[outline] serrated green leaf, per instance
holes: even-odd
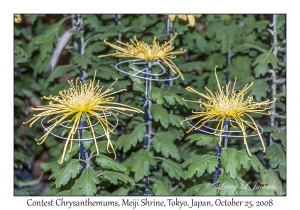
[[[169,114],[170,120],[170,124],[172,125],[180,128],[181,127],[185,128],[186,127],[185,124],[181,124],[181,122],[185,119],[181,116],[172,114]]]
[[[265,170],[265,172],[261,174],[260,181],[260,183],[255,183],[253,189],[259,189],[256,194],[256,195],[260,196],[265,195],[273,196],[274,195],[282,196],[283,195],[283,191],[282,184],[280,180],[277,176],[275,172],[271,170]]]
[[[138,83],[134,82],[133,85],[133,90],[135,91],[139,91],[143,93],[145,92],[145,85],[142,83]]]
[[[228,51],[231,47],[232,44],[234,40],[234,32],[236,28],[234,25],[228,25],[230,26],[224,25],[217,30],[216,35],[216,39],[217,41],[221,41],[221,52],[224,53],[228,52]]]
[[[51,172],[54,172],[60,169],[61,168],[61,164],[58,164],[57,161],[54,161],[50,162],[40,163],[40,167],[45,171],[51,170]]]
[[[173,132],[165,131],[167,132],[162,132],[158,133],[153,137],[152,142],[153,147],[157,152],[161,152],[162,153],[164,157],[168,158],[169,156],[169,155],[176,159],[176,160],[180,160],[180,158],[177,147],[175,145],[173,142],[176,138],[176,134],[175,136]]]
[[[123,147],[123,151],[126,152],[132,147],[130,146],[136,146],[137,142],[142,142],[145,135],[146,129],[146,128],[145,124],[140,124],[136,126],[132,132],[133,133],[128,134],[124,134],[118,138],[118,139],[115,146],[116,146],[117,149],[122,149]]]
[[[109,80],[110,79],[115,80],[117,78],[119,79],[121,77],[115,69],[109,66],[100,65],[102,66],[98,66],[97,71],[97,73],[96,73],[98,77]]]
[[[274,143],[273,144],[267,147],[265,157],[270,160],[270,164],[272,168],[276,168],[278,165],[279,169],[279,173],[281,178],[284,179],[286,178],[286,154],[283,148],[280,144]]]
[[[156,87],[153,87],[150,91],[150,96],[152,100],[158,104],[162,105],[164,103],[164,99],[163,98],[164,94],[162,90]]]
[[[81,141],[83,145],[86,150],[90,148],[90,147],[93,142],[93,140],[85,140]],[[85,130],[84,131],[82,135],[82,139],[88,139],[93,138],[93,135],[89,132]]]
[[[165,128],[167,128],[169,124],[169,115],[167,111],[161,106],[156,104],[152,105],[150,109],[152,117],[153,117],[156,122],[159,121],[160,121],[161,125]]]
[[[253,167],[255,171],[262,173],[264,172],[264,167],[257,157],[254,155],[253,154],[250,158],[250,163],[252,167]]]
[[[90,65],[92,62],[90,54],[86,53],[83,54],[79,54],[74,57],[74,64],[76,64],[80,67],[86,70],[89,63]]]
[[[218,142],[218,138],[214,136],[210,135],[200,134],[193,134],[188,136],[187,135],[186,140],[190,140],[190,142],[191,144],[195,142],[196,142],[196,145],[201,146],[205,146],[213,142],[216,143]]]
[[[117,172],[107,171],[103,171],[105,172],[101,172],[101,176],[103,176],[103,178],[109,180],[112,184],[116,185],[118,184],[118,180],[119,180],[125,183],[131,183],[129,184],[134,185],[135,183],[133,179],[124,174]]]
[[[207,60],[206,59],[206,64],[205,69],[208,70],[212,71],[215,67],[216,66],[217,66],[221,69],[225,65],[226,61],[226,60],[225,56],[220,53],[214,53],[210,55],[209,56]]]
[[[226,173],[229,174],[232,179],[234,179],[237,177],[238,173],[238,172],[241,168],[241,165],[238,158],[238,153],[236,149],[232,148],[228,148],[224,150],[223,149],[221,156],[221,161],[222,165],[224,168]]]
[[[213,196],[217,195],[217,189],[214,185],[210,183],[205,183],[207,184],[199,184],[194,186],[190,188],[184,193],[181,195],[186,196],[193,196],[191,195],[198,196]]]
[[[56,196],[71,196],[71,194],[70,190],[64,190],[56,194]]]
[[[269,71],[268,62],[269,64],[270,62],[275,70],[278,66],[278,62],[279,64],[278,58],[273,54],[271,50],[268,51],[258,56],[253,63],[252,66],[255,66],[254,72],[256,77],[258,78],[261,74],[263,76]]]
[[[239,184],[239,195],[247,196],[251,196],[255,195],[254,191],[250,187],[248,183],[239,177],[238,176],[236,180]]]
[[[268,84],[265,80],[261,79],[258,79],[254,81],[252,86],[251,86],[249,90],[251,91],[251,95],[255,96],[255,97],[257,101],[261,101],[261,98],[265,98],[267,96],[267,92],[270,92],[270,88]]]
[[[179,69],[183,72],[190,72],[194,70],[199,70],[204,66],[204,62],[200,61],[195,61],[191,62],[178,65],[178,69]]]
[[[68,150],[69,152],[69,148],[68,147],[64,157],[64,162],[68,162],[74,155],[78,153],[79,149],[79,144],[77,142],[73,142],[72,145],[72,150],[69,154]],[[57,161],[59,163],[61,162],[62,156],[61,154]],[[69,142],[69,146],[70,148],[70,144]]]
[[[83,169],[81,176],[77,179],[76,180],[74,185],[72,186],[71,191],[71,195],[82,195],[93,196],[97,191],[96,184],[99,184],[99,180],[94,169],[90,167]]]
[[[219,182],[220,192],[219,192],[221,196],[230,196],[239,195],[239,187],[240,187],[238,182],[237,179],[231,179],[227,174],[223,173],[219,176]],[[226,148],[225,152],[227,150]]]
[[[133,173],[134,171],[134,178],[135,182],[137,182],[142,179],[146,176],[148,176],[150,172],[149,169],[150,169],[150,165],[154,166],[156,165],[156,161],[154,158],[153,154],[145,150],[142,149],[137,152],[133,152],[130,156],[135,157],[128,163],[128,167]]]
[[[108,33],[101,33],[94,35],[90,38],[90,41],[96,41],[100,40],[101,41],[106,40],[110,37],[114,37],[119,33],[115,32],[110,32]]]
[[[173,195],[171,191],[168,188],[163,182],[159,181],[156,180],[153,185],[153,192],[155,196],[169,196]]]
[[[264,29],[267,29],[269,22],[268,20],[262,20],[260,21],[256,21],[251,24],[250,25],[246,27],[245,32],[246,30],[246,34],[251,32],[255,29],[259,30],[257,31],[259,32]]]
[[[166,102],[171,105],[175,105],[175,101],[174,94],[170,92],[166,92],[168,91],[164,92],[163,96]]]
[[[282,145],[283,145],[284,149],[286,149],[286,132],[285,130],[277,129],[277,131],[272,134],[272,137],[276,140],[280,140]]]
[[[201,177],[204,173],[206,171],[209,173],[211,173],[215,171],[218,164],[218,161],[216,157],[211,155],[201,155],[203,156],[194,157],[190,158],[183,163],[182,166],[184,168],[188,166],[189,165],[188,169],[185,173],[185,179],[191,178],[196,174],[197,177]]]
[[[161,158],[158,159],[162,160],[162,167],[164,170],[169,176],[169,177],[174,178],[174,177],[178,180],[180,180],[181,176],[183,179],[184,175],[181,166],[182,165],[169,159]]]
[[[248,171],[250,168],[250,158],[246,150],[247,149],[244,149],[237,151],[237,156],[240,163],[244,169]]]
[[[101,140],[103,141],[98,141],[97,144],[97,148],[98,146],[99,153],[104,154],[102,153],[107,153],[106,149],[107,145],[107,142],[109,141],[105,140]],[[91,153],[95,153],[96,151],[96,146],[93,144],[90,148]]]
[[[111,169],[117,171],[122,171],[122,172],[126,171],[126,168],[122,165],[111,158],[101,154],[100,155],[96,157],[96,163],[100,166],[105,169]]]
[[[111,193],[111,196],[127,196],[129,192],[129,189],[127,188],[122,187],[120,188],[115,191]]]
[[[52,81],[56,78],[58,78],[67,73],[74,70],[74,68],[75,68],[73,64],[67,64],[69,65],[64,65],[58,66],[52,71],[51,72],[51,73],[47,79],[47,82],[51,82]]]
[[[80,161],[72,159],[66,165],[66,166],[53,173],[48,179],[55,178],[55,184],[56,188],[58,188],[62,185],[66,185],[69,181],[71,178],[75,178],[79,173],[81,168],[82,168]]]

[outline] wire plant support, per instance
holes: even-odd
[[[150,92],[152,87],[152,81],[163,82],[168,82],[176,79],[180,77],[180,75],[176,76],[172,76],[168,74],[168,70],[162,65],[167,63],[160,60],[156,60],[155,62],[148,62],[137,59],[132,60],[128,60],[122,61],[116,64],[115,67],[119,72],[126,74],[133,77],[138,78],[145,80],[145,97],[144,102],[145,100],[144,107],[144,121],[146,125],[146,132],[144,138],[144,149],[150,152],[151,146],[152,124],[152,117],[150,109],[151,109],[152,101],[150,96]],[[146,179],[142,189],[142,195],[149,195],[148,188],[153,193],[149,186],[149,177],[146,177]],[[129,71],[124,70],[125,66],[129,67]],[[156,72],[152,71],[155,66],[156,68]],[[165,78],[159,78],[163,76]],[[173,67],[173,65],[169,64],[170,65]]]

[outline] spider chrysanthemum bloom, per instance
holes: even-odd
[[[186,21],[187,19],[189,23],[190,28],[191,27],[194,27],[195,25],[195,18],[199,18],[203,15],[197,14],[180,14],[179,13],[178,18]],[[168,15],[168,18],[172,21],[174,21],[176,16],[177,15],[172,14],[174,15]]]
[[[88,83],[83,84],[76,79],[75,85],[72,81],[68,81],[71,87],[68,89],[59,92],[59,96],[45,96],[41,99],[51,100],[48,105],[43,105],[32,109],[36,111],[42,111],[41,113],[33,115],[31,119],[23,124],[30,123],[30,127],[39,119],[42,117],[53,116],[48,122],[55,122],[52,126],[48,128],[46,133],[40,138],[36,140],[38,145],[43,143],[54,128],[67,120],[69,125],[72,125],[67,137],[62,156],[61,163],[62,163],[70,141],[71,141],[68,152],[71,152],[72,148],[72,140],[77,131],[83,114],[84,114],[88,125],[90,126],[97,153],[99,156],[99,152],[93,127],[92,120],[97,120],[103,129],[108,141],[106,150],[110,153],[109,148],[113,150],[116,160],[116,154],[109,135],[112,130],[113,125],[107,120],[106,113],[110,112],[116,114],[120,113],[131,116],[131,114],[124,113],[127,111],[140,113],[144,113],[141,110],[121,103],[113,102],[114,97],[112,95],[127,89],[123,89],[112,92],[113,88],[112,87],[117,80],[105,90],[99,84],[99,79],[96,85],[95,82],[96,71],[93,79]],[[103,117],[99,115],[103,113]]]
[[[101,55],[97,57],[102,57],[111,56],[127,58],[134,58],[139,59],[151,64],[159,60],[163,61],[175,74],[179,72],[179,74],[183,80],[184,78],[177,66],[173,63],[172,59],[177,57],[173,55],[182,54],[187,50],[181,49],[178,51],[173,51],[174,47],[172,44],[172,42],[178,34],[174,34],[176,35],[171,39],[160,46],[158,41],[156,41],[156,36],[155,36],[151,46],[147,44],[142,41],[138,41],[134,36],[134,41],[130,39],[131,44],[122,42],[117,40],[116,42],[126,47],[126,48],[112,44],[104,40],[104,44],[105,43],[116,50],[116,53],[105,55]]]
[[[212,93],[212,91],[205,87],[208,92],[206,95],[201,93],[197,91],[192,88],[188,87],[185,89],[192,92],[198,94],[207,100],[206,102],[201,101],[201,98],[197,101],[189,101],[192,102],[199,103],[199,104],[203,111],[198,112],[192,111],[195,115],[188,117],[181,122],[200,118],[200,120],[193,125],[191,129],[186,132],[189,133],[193,128],[198,129],[200,128],[209,121],[219,121],[213,134],[216,134],[220,127],[219,140],[219,146],[221,146],[222,137],[224,121],[227,120],[229,121],[231,126],[235,127],[232,123],[232,121],[235,121],[239,127],[243,135],[244,141],[248,153],[251,157],[246,139],[247,135],[245,129],[245,125],[246,125],[255,130],[258,134],[260,139],[263,146],[263,150],[265,153],[265,146],[263,141],[259,130],[257,125],[249,113],[255,113],[267,115],[270,115],[270,113],[265,111],[270,109],[269,104],[273,103],[276,100],[271,101],[255,102],[252,97],[249,96],[245,97],[247,90],[251,87],[253,83],[247,84],[242,90],[238,91],[235,90],[236,78],[232,88],[230,91],[230,81],[226,86],[224,91],[224,87],[221,88],[216,72],[216,66],[215,72],[218,88],[217,92]],[[250,120],[252,122],[248,122],[246,119]]]

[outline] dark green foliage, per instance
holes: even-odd
[[[80,148],[78,141],[74,141],[70,152],[70,142],[62,164],[59,164],[66,141],[50,135],[42,145],[37,145],[35,140],[41,137],[45,133],[38,120],[31,128],[22,122],[29,120],[35,112],[30,108],[49,103],[41,97],[59,95],[60,91],[70,87],[67,81],[78,79],[80,67],[87,82],[92,79],[96,70],[96,78],[105,89],[118,79],[113,87],[115,91],[122,89],[127,90],[115,95],[114,102],[120,102],[144,110],[145,80],[120,73],[115,68],[116,63],[127,58],[97,57],[117,52],[104,43],[104,39],[115,45],[118,33],[123,43],[128,43],[135,38],[151,45],[154,37],[161,44],[168,40],[164,15],[148,14],[121,14],[119,26],[114,22],[115,14],[82,14],[82,31],[75,30],[61,53],[57,64],[47,78],[43,76],[62,35],[76,23],[76,15],[29,15],[29,21],[14,25],[14,171],[30,169],[39,158],[46,154],[49,160],[41,162],[40,166],[49,178],[50,186],[42,195],[74,196],[89,195],[127,195],[132,192],[141,192],[144,185],[148,181],[148,194],[163,195],[213,196],[222,195],[241,195],[245,196],[260,195],[284,195],[286,175],[286,82],[281,73],[286,71],[284,57],[283,33],[285,25],[285,15],[277,15],[276,36],[278,43],[270,43],[270,15],[235,14],[227,15],[204,14],[199,20],[197,17],[195,28],[188,27],[187,22],[176,18],[173,24],[173,32],[178,34],[173,43],[175,51],[182,48],[187,50],[184,54],[176,55],[173,61],[183,74],[185,80],[177,79],[170,83],[152,81],[149,95],[152,102],[150,110],[151,118],[151,141],[148,145],[144,142],[149,123],[144,121],[143,114],[136,114],[132,116],[118,115],[118,125],[114,131],[109,134],[117,154],[116,160],[111,148],[107,150],[107,138],[101,124],[94,125],[95,136],[101,136],[95,145],[94,140],[81,141],[87,153],[85,160],[85,169],[79,155]],[[183,100],[206,101],[204,97],[189,92],[184,88],[191,87],[204,94],[208,94],[206,87],[214,93],[217,89],[217,83],[214,72],[215,66],[221,86],[225,86],[227,72],[232,85],[236,79],[235,90],[240,90],[247,84],[254,82],[244,98],[251,96],[257,101],[266,101],[269,93],[277,101],[270,106],[272,113],[278,114],[271,116],[271,125],[267,126],[267,116],[255,114],[251,115],[256,123],[264,128],[263,138],[270,132],[272,144],[266,147],[266,153],[262,152],[261,142],[257,136],[247,138],[252,157],[247,153],[242,138],[232,137],[226,149],[217,157],[218,136],[205,134],[194,131],[187,133],[191,126],[182,121],[194,111],[198,112],[204,110],[197,104]],[[30,187],[46,179],[40,179],[23,180],[14,175],[14,195],[21,195],[25,196],[41,194]],[[82,138],[93,139],[92,132],[85,128]],[[217,183],[213,183],[213,176],[219,166],[221,173],[218,178]],[[276,186],[276,189],[260,189],[262,185]],[[81,54],[78,54],[78,38],[82,41]],[[122,65],[126,72],[130,70],[128,66]],[[60,133],[66,135],[66,130],[61,129]],[[269,71],[270,63],[275,71]],[[266,170],[267,160],[271,168]],[[271,79],[274,86],[268,86]],[[210,122],[207,126],[214,127]],[[97,155],[96,144],[99,151]]]

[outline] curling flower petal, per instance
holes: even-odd
[[[85,116],[87,122],[91,129],[95,146],[96,146],[97,156],[99,152],[94,131],[92,124],[92,120],[98,121],[104,131],[108,141],[107,146],[107,150],[110,154],[109,147],[113,150],[116,160],[116,154],[109,135],[112,131],[113,125],[107,120],[106,113],[110,112],[116,114],[132,115],[125,112],[127,111],[140,113],[144,113],[141,110],[121,103],[113,102],[114,97],[112,95],[127,89],[124,89],[112,92],[114,84],[117,80],[109,87],[105,90],[99,84],[99,79],[96,85],[95,82],[96,71],[93,79],[88,83],[83,84],[77,79],[75,85],[72,80],[69,83],[71,87],[66,90],[60,91],[58,96],[45,96],[41,99],[51,100],[48,105],[42,105],[32,109],[36,111],[43,111],[40,113],[35,115],[28,121],[23,123],[25,124],[31,122],[30,127],[38,120],[42,117],[53,117],[47,122],[53,121],[55,122],[40,139],[36,139],[38,145],[42,144],[46,139],[53,129],[65,121],[68,121],[68,124],[72,126],[68,134],[60,163],[62,163],[67,149],[69,147],[68,153],[72,151],[72,140],[77,133],[77,132],[82,116]],[[102,113],[104,117],[100,116]]]
[[[226,86],[224,91],[224,87],[221,88],[216,72],[216,66],[215,72],[218,88],[217,93],[212,93],[212,91],[207,88],[208,93],[206,94],[201,93],[190,87],[187,87],[186,90],[197,94],[206,99],[206,103],[199,99],[198,101],[191,101],[199,104],[203,111],[197,112],[192,111],[194,115],[188,117],[180,123],[186,121],[196,119],[200,119],[191,129],[186,132],[189,133],[193,129],[199,129],[209,121],[218,121],[214,134],[216,134],[219,130],[219,146],[221,146],[223,127],[226,118],[234,128],[232,121],[235,121],[239,127],[243,135],[244,139],[244,143],[246,147],[248,154],[251,156],[246,139],[247,135],[245,129],[245,124],[257,132],[263,146],[263,150],[265,153],[265,146],[261,136],[257,125],[253,119],[249,114],[254,113],[269,115],[271,113],[265,113],[266,110],[270,109],[269,105],[275,101],[275,99],[272,101],[255,102],[252,97],[249,96],[245,98],[247,91],[252,85],[253,83],[246,85],[242,90],[238,91],[235,90],[236,78],[231,91],[230,88],[230,81]],[[245,118],[250,120],[250,122],[246,121]]]
[[[98,56],[99,58],[109,56],[121,57],[126,58],[134,58],[142,60],[147,62],[152,63],[158,60],[162,61],[171,69],[174,74],[178,73],[183,80],[184,78],[178,67],[173,63],[172,59],[178,54],[182,54],[187,50],[181,49],[178,51],[171,51],[175,48],[173,47],[172,42],[178,34],[175,34],[173,38],[161,45],[160,46],[155,36],[153,40],[152,45],[147,44],[142,41],[138,41],[134,36],[134,41],[130,39],[131,44],[118,41],[117,42],[126,47],[125,48],[110,43],[105,40],[104,39],[104,43],[117,50],[116,52],[111,54],[103,55]]]

